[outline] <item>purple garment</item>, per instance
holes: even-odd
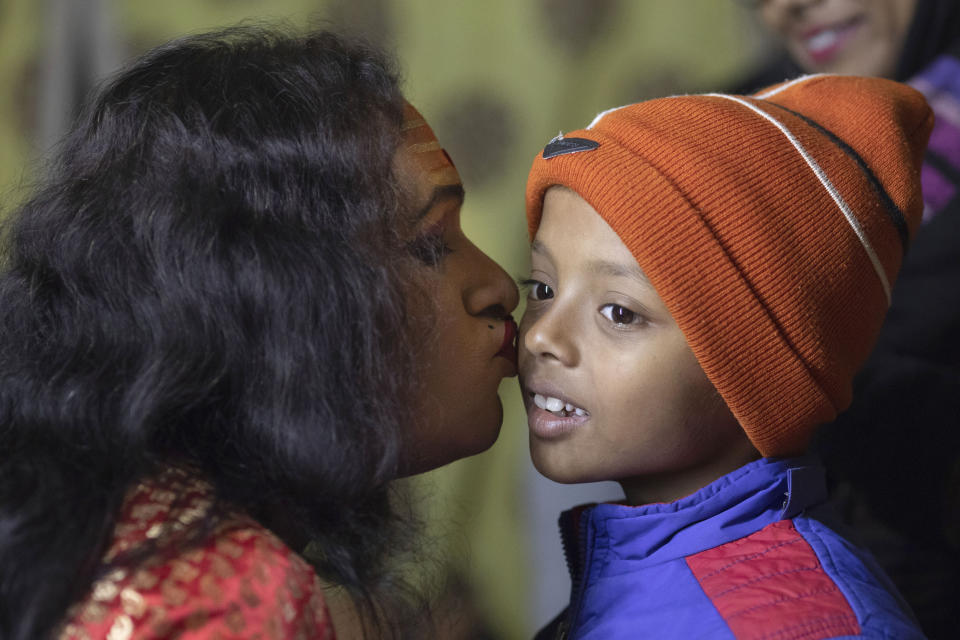
[[[924,94],[934,112],[936,120],[929,142],[921,177],[925,207],[923,219],[926,224],[942,211],[955,196],[960,188],[960,60],[951,55],[943,55],[934,60],[926,69],[909,82],[913,86]]]

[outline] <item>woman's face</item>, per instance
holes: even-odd
[[[759,4],[762,20],[770,30],[783,39],[789,53],[797,64],[807,71],[870,76],[893,77],[918,0],[760,0]]]
[[[416,402],[418,420],[409,443],[406,473],[422,472],[487,449],[496,441],[504,414],[497,390],[502,378],[516,375],[516,326],[510,314],[518,304],[518,291],[510,276],[464,235],[459,218],[464,196],[460,177],[428,126],[412,107],[408,107],[403,144],[396,157],[397,172],[413,200],[417,228],[410,247],[420,265],[418,287],[428,298],[413,300],[410,306],[420,332],[428,334],[420,346],[418,368],[422,383]]]

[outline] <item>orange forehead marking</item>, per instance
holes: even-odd
[[[401,129],[403,136],[403,147],[414,159],[417,164],[425,173],[433,184],[441,186],[461,184],[460,176],[448,155],[442,148],[433,131],[422,116],[411,104],[407,103],[405,107],[403,123]]]

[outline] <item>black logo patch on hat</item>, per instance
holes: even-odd
[[[549,142],[543,150],[542,157],[548,159],[562,155],[593,150],[599,147],[599,143],[590,139],[572,137],[568,138],[558,136]]]

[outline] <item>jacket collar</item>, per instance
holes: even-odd
[[[693,494],[673,502],[636,506],[608,503],[574,508],[561,515],[561,533],[573,580],[579,579],[588,551],[606,549],[622,560],[642,565],[663,562],[693,554],[751,534],[776,521],[793,517],[805,510],[825,501],[827,496],[824,469],[811,457],[798,458],[762,458],[737,469]]]

